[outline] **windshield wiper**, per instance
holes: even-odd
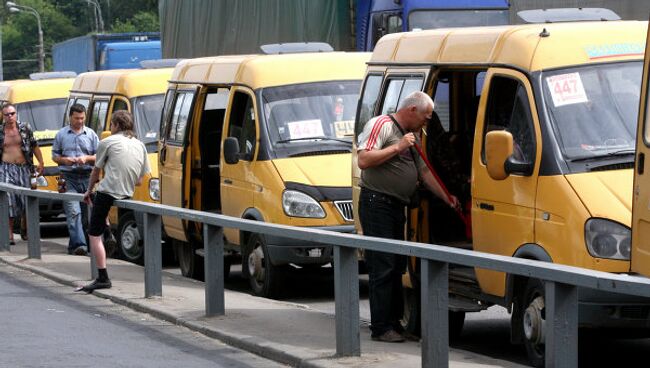
[[[280,140],[275,142],[276,144],[281,143],[285,143],[297,141],[312,140],[322,140],[335,141],[344,143],[352,145],[352,142],[347,140],[322,136],[318,136],[316,137],[311,137],[295,138]]]
[[[583,157],[572,159],[569,161],[573,162],[588,161],[588,160],[604,158],[612,157],[617,156],[625,156],[634,155],[635,153],[635,149],[621,149],[623,150],[619,150],[591,156]]]

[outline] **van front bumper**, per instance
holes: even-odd
[[[580,327],[600,329],[646,330],[650,334],[650,298],[607,292],[586,288],[579,288],[579,311]]]
[[[301,240],[268,235],[264,235],[271,263],[276,266],[290,264],[302,265],[315,264],[326,264],[332,261],[333,257],[333,250],[332,246]],[[312,229],[324,230],[345,233],[355,233],[354,225],[341,225],[339,226],[315,227],[309,227]]]

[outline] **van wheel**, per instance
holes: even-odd
[[[527,284],[523,292],[521,300],[522,305],[519,309],[522,333],[524,345],[528,356],[529,362],[535,367],[544,367],[545,363],[545,308],[544,285],[539,279],[529,279]]]
[[[418,289],[404,287],[404,313],[400,322],[405,331],[417,336],[420,336],[421,332],[420,305],[421,307],[420,293]]]
[[[262,236],[258,234],[251,234],[248,243],[247,249],[249,253],[245,255],[242,261],[242,267],[246,268],[245,274],[248,278],[252,291],[255,296],[270,298],[278,298],[281,293],[281,287],[284,279],[285,267],[277,266],[272,265],[269,258],[267,246]]]
[[[143,263],[144,247],[142,237],[136,223],[134,215],[132,212],[126,212],[118,219],[118,239],[119,249],[124,259],[130,262],[141,264]]]
[[[174,245],[178,259],[180,269],[183,276],[202,281],[204,278],[204,261],[202,257],[196,254],[195,249],[193,244],[180,241],[174,240]]]

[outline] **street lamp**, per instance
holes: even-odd
[[[97,21],[99,17],[99,21],[98,32],[100,33],[104,33],[104,26],[103,17],[101,11],[101,7],[98,1],[99,0],[85,0],[88,4],[93,5],[95,9],[94,14],[95,14],[96,28],[97,26]]]
[[[39,45],[39,71],[44,73],[44,56],[43,35],[41,23],[41,19],[39,13],[33,8],[26,6],[17,4],[11,1],[7,1],[6,5],[11,13],[15,13],[22,12],[26,11],[35,16],[37,20],[38,31]]]

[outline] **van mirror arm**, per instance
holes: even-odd
[[[530,162],[525,162],[515,159],[511,154],[505,162],[504,165],[505,172],[509,174],[520,174],[526,176],[531,176],[533,172],[533,166]]]

